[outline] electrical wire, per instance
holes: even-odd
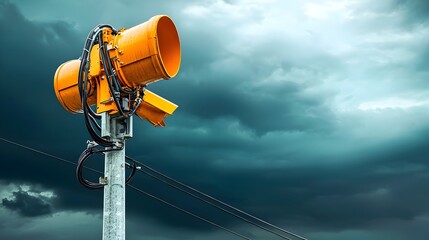
[[[117,95],[120,94],[116,89],[114,89],[113,83],[115,80],[111,78],[114,78],[112,71],[107,62],[111,63],[110,62],[108,58],[107,51],[106,52],[107,47],[107,43],[100,43],[100,52],[102,64],[104,66],[104,70],[107,76],[107,78],[109,89],[112,95],[112,97],[119,112],[121,116],[123,116],[128,117],[129,115],[125,113],[120,103]]]
[[[140,189],[137,189],[133,186],[127,185],[131,188],[137,191],[145,194],[150,197],[159,201],[170,206],[187,214],[203,221],[217,227],[222,229],[239,237],[244,239],[251,240],[251,239],[247,237],[229,229],[219,225],[201,217],[190,212],[174,205],[166,201],[148,193]]]
[[[85,187],[91,189],[99,189],[104,188],[105,184],[91,182],[83,177],[83,172],[84,164],[87,159],[94,154],[104,154],[107,152],[117,151],[119,149],[109,149],[103,150],[97,149],[94,147],[89,147],[82,152],[79,158],[78,163],[76,169],[76,177],[81,184]],[[128,184],[135,175],[137,166],[133,161],[133,165],[126,163],[126,166],[132,170],[130,174],[127,178],[125,183]]]
[[[23,148],[27,150],[32,151],[39,154],[44,155],[48,157],[62,161],[66,163],[67,163],[75,165],[77,164],[73,162],[60,157],[58,157],[48,153],[23,145],[9,140],[4,138],[0,137],[0,140],[13,145]],[[89,168],[88,169],[92,171],[97,171],[97,170]]]
[[[104,184],[96,183],[91,182],[83,177],[83,174],[82,169],[86,160],[93,154],[95,153],[93,149],[94,148],[86,148],[81,154],[79,158],[78,163],[76,169],[76,178],[78,179],[79,183],[86,187],[86,188],[93,189],[100,189],[104,188]]]
[[[85,123],[89,133],[95,142],[102,146],[107,147],[111,147],[115,144],[111,141],[107,140],[100,136],[94,128],[92,124],[93,122],[96,126],[97,130],[100,130],[99,126],[94,118],[100,119],[99,115],[95,114],[88,104],[87,102],[88,96],[87,86],[92,82],[88,81],[90,58],[90,53],[95,44],[99,44],[101,49],[102,43],[102,33],[103,29],[107,28],[111,29],[113,34],[117,34],[117,30],[111,26],[106,24],[96,26],[90,33],[89,33],[82,52],[80,65],[78,77],[78,85],[81,98],[82,108],[84,116]],[[116,95],[111,86],[109,81],[109,87],[113,96],[116,105],[121,114],[124,115],[121,107],[119,103]],[[100,54],[103,60],[105,56],[100,50]],[[105,71],[108,71],[107,67],[104,67]],[[105,62],[102,66],[106,66]]]
[[[102,44],[100,44],[100,56],[109,84],[109,88],[113,96],[116,105],[121,115],[127,117],[132,115],[140,105],[141,101],[137,101],[137,104],[133,106],[128,110],[124,110],[120,103],[117,95],[120,95],[121,92],[127,94],[130,100],[137,95],[137,91],[140,91],[138,87],[130,91],[123,89],[122,88],[117,77],[115,68],[111,64],[108,52],[107,51],[107,43],[105,42]],[[98,37],[101,38],[101,36]]]
[[[136,170],[139,171],[157,180],[162,182],[167,185],[180,191],[195,198],[212,206],[222,211],[240,219],[259,228],[276,235],[284,239],[291,240],[293,239],[278,233],[259,224],[245,218],[229,210],[219,206],[199,196],[181,188],[173,184],[146,171],[140,168]]]
[[[91,115],[95,118],[97,116],[88,105],[87,100],[88,96],[87,95],[88,73],[88,66],[90,59],[90,52],[95,43],[99,41],[99,34],[102,30],[101,26],[104,25],[100,25],[95,28],[89,33],[83,49],[81,57],[81,61],[78,74],[78,86],[81,99],[83,113],[84,115],[85,124],[89,133],[95,142],[96,141],[100,146],[109,147],[113,146],[113,142],[105,139],[99,136],[96,131],[92,126],[91,122],[96,122],[95,120],[91,120],[90,115]]]
[[[210,221],[191,212],[181,208],[167,201],[146,192],[130,184],[127,184],[130,188],[136,191],[152,198],[163,203],[180,211],[188,215],[205,222],[211,225],[221,229],[230,233],[243,239],[250,240],[252,240],[251,239],[234,231],[222,226]],[[4,138],[0,137],[0,141],[1,140],[7,143],[20,147],[39,154],[70,164],[76,166],[77,164],[73,162],[57,156],[23,145]],[[95,169],[89,167],[83,166],[83,168],[85,168],[96,173],[103,174],[102,172]]]
[[[139,165],[158,175],[163,177],[181,186],[209,199],[224,206],[228,208],[236,211],[244,215],[267,225],[284,233],[292,236],[299,239],[303,240],[307,240],[307,239],[303,237],[291,232],[272,224],[254,216],[244,211],[232,206],[217,199],[212,196],[209,195],[189,186],[158,171],[139,161],[131,157],[127,156],[126,157],[126,158],[133,161]],[[229,213],[230,212],[220,207],[215,207],[225,212]],[[166,182],[157,178],[155,179],[157,179],[165,183]],[[186,192],[188,191],[182,190],[179,191]],[[172,183],[167,185],[172,186]],[[180,188],[176,187],[173,188],[179,189]],[[243,220],[244,220],[240,216],[239,218]],[[213,206],[215,205],[213,204],[209,204]],[[188,193],[186,193],[190,195],[192,194]],[[201,200],[205,202],[207,201],[203,200]],[[234,213],[233,215],[237,217]],[[286,237],[286,239],[290,239],[288,238]]]

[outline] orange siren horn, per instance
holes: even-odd
[[[181,51],[178,33],[173,22],[168,16],[158,15],[143,23],[128,29],[122,29],[115,34],[103,31],[103,41],[107,43],[108,54],[111,66],[115,69],[118,81],[123,88],[131,89],[136,88],[143,88],[147,85],[161,79],[169,79],[177,75],[180,67],[181,57]],[[87,88],[88,94],[87,102],[90,106],[97,103],[97,112],[108,112],[113,115],[117,110],[111,99],[112,94],[106,84],[107,77],[100,60],[100,51],[98,43],[91,49]],[[72,60],[62,64],[57,70],[54,79],[54,90],[59,101],[66,110],[73,113],[78,113],[82,111],[82,106],[78,84],[78,77],[81,60]],[[163,119],[167,114],[171,114],[177,106],[157,95],[149,93],[150,97],[143,98],[143,102],[135,113],[155,125],[164,125]],[[149,103],[146,99],[150,99]]]

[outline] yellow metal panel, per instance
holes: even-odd
[[[165,126],[164,119],[164,118],[168,116],[168,114],[164,112],[150,104],[146,102],[142,102],[138,109],[135,112],[140,118],[145,119],[151,123],[155,126]]]
[[[171,115],[177,108],[178,106],[175,104],[150,91],[149,90],[145,90],[144,94],[143,101],[148,103],[161,110],[166,113]]]
[[[117,113],[118,111],[109,88],[108,81],[104,76],[103,76],[99,78],[97,89],[97,113],[108,112],[111,114]]]
[[[172,114],[178,106],[175,104],[159,96],[152,92],[145,90],[145,94],[143,98],[143,101],[139,107],[136,111],[136,115],[143,119],[145,119],[152,123],[155,126],[165,126],[164,120],[167,116]]]
[[[108,43],[112,40],[113,40],[112,31],[111,29],[105,29],[103,30],[102,31],[102,36],[103,42]]]
[[[90,63],[89,76],[92,77],[99,76],[101,72],[100,51],[99,53],[99,44],[95,44],[90,53]]]

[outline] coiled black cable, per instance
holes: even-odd
[[[83,170],[85,162],[94,154],[104,154],[107,152],[120,150],[118,149],[111,149],[101,150],[94,147],[89,147],[82,152],[79,158],[76,169],[76,178],[78,179],[79,183],[83,185],[85,187],[91,189],[100,189],[104,187],[104,184],[92,182],[84,178],[83,174]],[[134,163],[134,160],[132,164],[126,163],[126,167],[131,169],[131,173],[129,175],[126,180],[126,184],[128,184],[135,175],[136,173],[137,167],[135,161]]]
[[[92,148],[88,148],[83,151],[80,156],[79,159],[76,170],[76,176],[80,184],[81,184],[85,187],[91,189],[100,189],[104,187],[104,185],[99,183],[94,183],[89,181],[83,177],[83,172],[82,172],[85,161],[93,154],[94,154],[94,152]]]

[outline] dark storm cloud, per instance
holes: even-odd
[[[321,162],[315,161],[313,167],[309,166],[286,168],[279,168],[266,166],[265,170],[258,169],[234,170],[214,172],[214,179],[219,185],[228,184],[231,190],[225,189],[223,193],[227,196],[251,200],[244,201],[235,199],[227,199],[231,202],[235,202],[245,208],[251,209],[255,214],[278,221],[286,225],[300,219],[307,219],[309,225],[335,230],[365,227],[375,221],[380,221],[384,219],[411,220],[428,213],[429,209],[425,203],[429,200],[426,193],[429,166],[425,161],[429,156],[429,152],[427,143],[428,137],[422,136],[404,142],[386,144],[381,151],[362,153],[355,156],[341,156],[336,166],[326,166]],[[240,187],[240,194],[232,191]],[[257,196],[266,196],[261,199]],[[351,161],[356,163],[344,163]]]
[[[21,139],[25,136],[36,136],[24,127],[30,125],[41,132],[45,131],[45,137],[56,131],[58,121],[62,121],[62,114],[55,114],[62,111],[56,100],[52,85],[54,73],[57,65],[71,57],[72,52],[79,53],[80,47],[76,40],[76,33],[71,25],[60,21],[49,23],[33,23],[23,17],[16,7],[7,1],[2,1],[0,7],[0,30],[5,33],[0,39],[5,57],[1,59],[3,79],[0,84],[1,88],[5,90],[3,97],[8,101],[1,101],[1,107],[7,115],[11,117],[9,122],[5,119],[1,129],[6,134],[10,136],[17,132]],[[65,119],[67,123],[72,122]]]
[[[412,22],[410,23],[419,24],[423,24],[428,22],[429,20],[429,15],[427,14],[429,11],[429,2],[424,0],[396,0],[394,1],[395,5],[394,6],[400,9],[404,9],[408,11],[407,18]]]
[[[178,78],[167,82],[163,81],[155,86],[148,86],[170,98],[180,106],[180,111],[207,122],[218,119],[230,119],[234,121],[238,120],[241,125],[260,135],[273,131],[330,131],[333,127],[335,117],[325,101],[331,93],[324,92],[308,94],[313,86],[319,84],[331,74],[324,68],[341,67],[336,60],[326,55],[316,53],[317,66],[305,66],[306,57],[295,57],[295,49],[282,41],[274,39],[262,49],[256,47],[247,52],[234,53],[224,47],[225,43],[224,37],[231,38],[235,36],[226,29],[222,29],[226,35],[220,35],[213,31],[202,30],[204,33],[197,33],[194,29],[200,29],[201,25],[197,23],[191,28],[183,28],[181,35],[184,44],[182,68]],[[287,53],[287,57],[282,56],[283,51]],[[250,55],[259,57],[246,57]]]
[[[30,195],[29,192],[21,190],[13,192],[13,199],[3,198],[2,201],[2,206],[10,210],[16,211],[21,215],[25,217],[35,217],[50,214],[52,211],[50,203],[47,200],[49,199],[46,197],[40,196],[40,193],[35,195]],[[33,193],[35,192],[30,192]]]
[[[181,99],[182,110],[194,116],[205,120],[209,120],[226,118],[238,120],[240,124],[250,129],[258,134],[264,134],[271,131],[311,131],[316,129],[322,131],[330,129],[332,124],[327,116],[331,114],[329,109],[324,106],[324,102],[320,101],[318,97],[300,96],[299,92],[293,84],[289,85],[282,90],[278,89],[279,94],[262,95],[258,88],[250,92],[241,91],[233,87],[227,87],[214,83],[209,83],[194,85],[185,84],[179,84],[187,90],[180,93],[187,95],[187,99]]]
[[[75,30],[73,26],[63,21],[47,22],[31,22],[22,15],[14,4],[7,1],[1,1],[0,10],[0,30],[5,33],[0,39],[1,46],[6,46],[3,51],[7,58],[2,58],[3,79],[0,83],[1,88],[5,90],[2,99],[8,99],[0,102],[0,107],[8,117],[2,119],[1,130],[3,136],[10,136],[10,138],[64,157],[73,160],[79,155],[80,147],[74,148],[79,140],[86,139],[86,132],[82,124],[80,116],[74,116],[64,111],[56,99],[53,89],[53,76],[57,67],[64,61],[77,58],[81,49],[81,43],[84,35]],[[95,195],[83,196],[76,200],[75,193],[81,191],[80,186],[75,183],[73,168],[68,168],[28,151],[23,151],[12,146],[2,145],[1,159],[7,159],[7,167],[0,169],[3,180],[10,182],[34,182],[59,189],[59,206],[66,206],[73,209],[83,203],[92,208],[99,205],[98,201],[91,200]],[[84,149],[85,145],[83,140],[80,146]],[[18,166],[27,166],[19,170]],[[62,188],[65,184],[69,188]],[[76,131],[71,129],[81,129]]]

